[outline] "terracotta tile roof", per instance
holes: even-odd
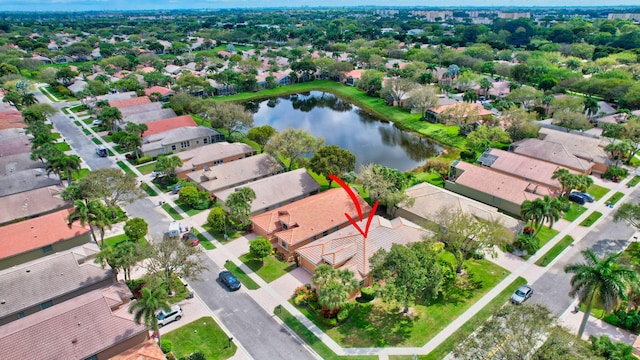
[[[129,349],[117,355],[110,358],[110,360],[167,360],[161,349],[158,345],[153,339],[150,339]]]
[[[360,79],[365,70],[361,69],[357,69],[349,72],[344,75],[345,78],[349,78],[350,77],[356,79]]]
[[[227,158],[244,154],[253,154],[257,151],[252,147],[246,144],[238,142],[234,143],[222,142],[215,142],[217,143],[210,144],[180,152],[176,154],[183,162],[183,166],[177,169],[176,172],[188,171],[195,167],[206,164],[212,167],[214,162],[226,159]]]
[[[133,315],[128,313],[127,299],[121,300],[119,293],[129,291],[124,284],[117,284],[109,288],[95,290],[71,299],[0,327],[0,346],[3,360],[46,359],[85,359],[148,331],[145,326],[136,324],[133,320]]]
[[[422,240],[425,236],[432,235],[432,233],[416,224],[400,217],[394,219],[390,221],[382,217],[375,215],[372,220],[366,240],[352,224],[348,226],[299,248],[295,252],[315,265],[325,263],[330,264],[335,268],[352,270],[359,280],[366,278],[371,270],[369,260],[374,253],[380,249],[389,250],[394,243],[404,245]],[[366,225],[367,219],[358,222],[358,226],[363,229]]]
[[[255,214],[269,207],[276,207],[282,204],[287,204],[296,199],[300,199],[314,192],[319,191],[320,186],[307,172],[304,168],[279,174],[227,189],[216,192],[215,195],[220,201],[225,202],[229,195],[235,191],[240,187],[249,187],[255,191],[256,198],[251,205],[251,214]]]
[[[0,306],[0,318],[10,315],[53,299],[57,299],[63,296],[111,279],[115,280],[114,274],[110,268],[104,269],[92,260],[83,259],[87,255],[75,254],[81,249],[75,249],[70,251],[55,254],[0,271],[0,298],[6,302]],[[95,251],[100,251],[94,243]]]
[[[255,216],[251,220],[254,225],[264,229],[267,234],[275,233],[277,237],[291,245],[294,245],[316,235],[348,223],[347,214],[353,219],[358,219],[358,214],[356,208],[347,192],[341,188],[335,188],[281,207],[269,212]],[[364,218],[368,215],[372,208],[356,193]],[[283,224],[288,225],[288,230],[282,230]]]
[[[143,136],[147,136],[187,126],[195,127],[197,125],[193,119],[190,115],[184,115],[182,116],[174,117],[150,122],[146,123],[148,128],[143,134]]]
[[[0,129],[17,128],[25,128],[26,126],[22,117],[22,113],[16,110],[10,109],[11,110],[1,111],[0,114]]]
[[[528,181],[503,174],[485,167],[478,166],[460,161],[454,166],[465,171],[453,181],[456,183],[478,191],[487,194],[509,201],[516,204],[520,204],[525,200],[534,200],[545,195],[559,195],[557,191],[553,191],[541,185],[537,186]]]
[[[59,194],[65,187],[55,185],[9,195],[2,197],[2,206],[0,206],[0,224],[10,222],[16,219],[28,218],[45,213],[71,207],[72,203],[62,200]]]
[[[142,96],[144,97],[136,97],[125,99],[117,100],[113,100],[109,101],[109,105],[112,107],[121,108],[123,108],[151,103],[150,99],[146,96]]]
[[[165,87],[158,86],[154,86],[152,87],[144,90],[146,95],[148,96],[155,92],[160,93],[161,96],[165,96],[174,94],[174,91]]]
[[[78,236],[90,233],[89,226],[82,227],[76,222],[69,227],[66,219],[70,210],[62,210],[50,214],[4,226],[1,229],[3,235],[0,239],[0,259],[6,258],[72,238]]]

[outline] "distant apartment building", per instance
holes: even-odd
[[[628,19],[636,21],[640,21],[640,13],[609,13],[607,18],[610,20],[617,19]]]
[[[436,11],[418,10],[414,10],[409,13],[413,16],[425,18],[428,21],[435,21],[439,19],[441,21],[452,17],[454,12],[450,11]]]
[[[531,13],[529,12],[505,12],[499,11],[497,12],[498,18],[505,19],[512,19],[527,18],[531,18]]]
[[[379,9],[374,12],[376,15],[385,16],[394,16],[398,14],[399,12],[399,10],[387,9]]]

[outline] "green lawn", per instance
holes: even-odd
[[[567,235],[559,242],[555,245],[537,261],[535,264],[542,267],[546,266],[552,261],[566,248],[573,243],[574,239],[571,236]]]
[[[86,119],[82,120],[85,124],[89,125],[89,124],[93,123],[94,119],[88,118],[90,119]]]
[[[61,94],[55,87],[48,85],[44,87],[46,88],[46,90],[54,96],[60,101],[65,100],[75,101],[77,99],[73,97]]]
[[[230,261],[227,261],[224,266],[228,270],[235,275],[238,279],[247,289],[251,290],[255,290],[261,287],[254,281],[241,269],[234,263]]]
[[[538,234],[537,237],[539,238],[540,242],[540,247],[544,246],[544,245],[559,233],[560,232],[556,230],[548,227],[547,226],[543,226],[541,230]]]
[[[50,133],[50,138],[56,140],[61,138],[62,137],[60,133],[54,132]]]
[[[165,334],[161,334],[162,338],[172,341],[173,351],[177,358],[183,358],[195,352],[202,352],[208,360],[221,359],[227,359],[233,356],[237,349],[236,345],[232,342],[229,348],[229,336],[220,328],[212,317],[203,317]]]
[[[449,290],[445,298],[440,298],[429,305],[417,304],[412,306],[413,316],[404,316],[397,304],[382,303],[379,299],[368,303],[356,303],[351,317],[345,322],[338,326],[329,328],[319,319],[306,308],[301,306],[300,310],[339,344],[344,347],[384,347],[393,346],[406,347],[423,345],[465,311],[474,303],[507,276],[508,271],[486,260],[471,260],[465,261],[465,267],[470,277],[469,286],[465,289],[458,287]],[[453,257],[448,253],[443,253],[442,258],[446,261],[453,262]]]
[[[280,318],[285,324],[311,347],[322,359],[327,360],[343,359],[346,360],[377,360],[379,356],[338,356],[326,345],[320,340],[306,327],[295,317],[284,308],[281,307],[274,311],[274,314]]]
[[[78,121],[77,120],[73,122],[76,126],[82,126],[82,124]]]
[[[72,175],[72,180],[75,181],[80,179],[86,175],[90,172],[90,170],[85,168],[81,168],[78,172],[73,172]],[[61,172],[61,177],[64,181],[65,180],[67,179],[66,175],[65,171]]]
[[[122,161],[119,161],[115,163],[126,173],[130,174],[134,176],[136,176],[134,172]]]
[[[248,253],[239,257],[239,259],[264,280],[269,283],[282,276],[295,268],[295,263],[283,261],[272,255],[264,258],[264,262],[255,259]]]
[[[607,201],[607,203],[612,204],[616,204],[623,196],[624,198],[624,194],[620,192],[617,192],[611,196]]]
[[[628,184],[633,187],[634,186],[636,186],[639,182],[640,184],[640,176],[634,176],[629,182]]]
[[[596,211],[594,212],[593,212],[585,219],[580,223],[580,226],[590,227],[596,221],[602,216],[602,213]]]
[[[99,138],[95,138],[95,137],[91,139],[93,143],[97,145],[101,145],[102,143],[102,142]]]
[[[175,220],[181,220],[183,219],[182,215],[175,210],[170,204],[166,203],[164,203],[163,205],[162,203],[162,208]]]
[[[155,168],[155,162],[150,162],[152,163],[147,163],[136,167],[138,171],[140,171],[143,175],[150,174]]]
[[[71,149],[70,145],[65,142],[58,142],[54,144],[56,145],[54,146],[58,147],[56,148],[62,152],[70,151]]]
[[[214,244],[210,241],[202,234],[196,229],[191,227],[190,232],[197,236],[197,237],[200,241],[200,244],[207,250],[212,250],[216,248]]]
[[[416,179],[420,181],[421,182],[427,182],[433,185],[440,187],[444,187],[444,181],[440,175],[440,174],[433,172],[428,173],[424,172],[416,175]]]
[[[208,210],[206,209],[200,210],[193,208],[190,206],[183,204],[178,200],[175,200],[174,203],[184,212],[189,216],[193,216],[202,212],[203,211]]]
[[[594,196],[596,200],[599,200],[610,191],[610,189],[594,184],[593,184],[587,189],[587,193],[588,193]]]
[[[491,316],[493,313],[507,302],[511,294],[522,285],[528,283],[524,278],[519,277],[508,286],[497,296],[450,336],[431,352],[427,355],[418,357],[422,360],[439,360],[444,358],[454,349],[456,345],[460,343],[465,339]]]
[[[578,204],[574,203],[571,203],[571,207],[569,211],[565,212],[563,218],[571,222],[575,220],[582,214],[587,210],[587,208]]]
[[[156,196],[158,195],[156,191],[147,184],[146,183],[142,183],[141,188],[150,196]]]
[[[104,239],[105,245],[110,247],[114,246],[118,243],[128,240],[128,237],[124,234],[119,234],[121,235],[116,235],[112,237],[106,238]]]

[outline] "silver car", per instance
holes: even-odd
[[[514,304],[520,304],[522,303],[532,296],[533,292],[534,292],[532,287],[528,285],[523,285],[515,291],[510,300]]]

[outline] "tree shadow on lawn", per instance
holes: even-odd
[[[268,266],[268,264],[267,263],[257,259],[250,259],[243,262],[253,271],[256,272],[260,270],[263,266]],[[290,263],[288,266],[283,269],[287,273],[291,271],[296,268],[296,267],[295,263]]]
[[[400,345],[410,337],[417,316],[409,316],[401,313],[401,309],[397,308],[387,308],[375,303],[359,304],[353,308],[353,313],[349,320],[335,329],[341,335],[343,339],[342,343],[348,347],[377,347],[396,346]]]
[[[471,298],[472,298],[475,292],[483,287],[483,283],[481,279],[476,279],[473,273],[468,272],[465,274],[460,276],[456,276],[454,282],[446,287],[442,295],[432,303],[457,305],[466,302]]]

